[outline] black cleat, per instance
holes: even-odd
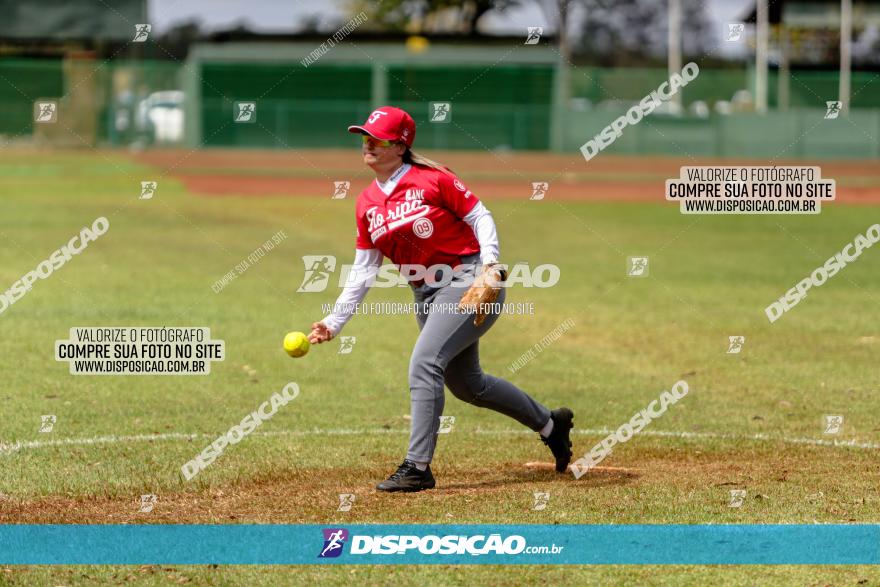
[[[555,467],[557,472],[565,472],[571,460],[572,454],[571,450],[572,443],[570,439],[570,431],[573,427],[573,414],[571,410],[563,407],[551,412],[551,418],[554,423],[552,431],[548,438],[541,437],[542,442],[550,448],[555,459]]]
[[[376,486],[377,490],[389,492],[403,491],[406,492],[415,492],[427,489],[431,489],[435,487],[435,480],[431,472],[429,464],[425,471],[421,471],[416,467],[416,463],[410,460],[406,459],[390,477]]]

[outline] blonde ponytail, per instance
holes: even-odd
[[[415,152],[408,148],[403,155],[403,162],[414,165],[436,169],[448,173],[453,174],[452,170],[440,163]]]

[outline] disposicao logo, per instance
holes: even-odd
[[[338,557],[342,554],[344,545],[349,536],[348,530],[340,528],[322,529],[324,538],[323,548],[318,556],[320,558],[333,558]]]
[[[473,556],[494,555],[560,555],[565,547],[554,544],[528,546],[524,536],[516,534],[504,536],[498,533],[471,535],[417,535],[405,534],[373,535],[349,534],[348,530],[340,528],[322,529],[324,537],[323,547],[317,558],[338,558],[344,550],[346,542],[350,543],[348,550],[348,555],[469,555]]]

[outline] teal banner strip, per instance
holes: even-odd
[[[0,564],[455,564],[878,564],[880,560],[880,525],[340,525],[265,525],[0,525]]]

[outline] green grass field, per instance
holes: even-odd
[[[498,414],[466,405],[447,393],[446,414],[456,416],[454,431],[441,438],[433,465],[438,489],[413,495],[379,495],[371,489],[404,458],[408,434],[407,361],[418,332],[413,315],[355,316],[342,334],[358,337],[352,354],[338,354],[338,341],[314,348],[306,358],[291,360],[280,347],[285,332],[307,329],[339,292],[295,293],[303,277],[302,254],[330,254],[349,264],[354,249],[353,198],[206,197],[190,194],[174,179],[133,163],[123,153],[8,153],[0,163],[0,292],[100,216],[110,219],[110,231],[0,314],[0,422],[0,519],[4,523],[242,523],[874,523],[880,519],[877,460],[880,414],[876,408],[880,250],[870,249],[772,325],[763,314],[767,306],[880,218],[877,207],[827,205],[818,216],[684,216],[675,205],[513,200],[485,201],[495,216],[506,262],[554,263],[562,269],[559,286],[547,289],[512,288],[507,302],[534,302],[534,316],[503,316],[480,344],[484,370],[509,379],[551,407],[568,405],[576,412],[576,458],[681,378],[691,386],[687,396],[601,464],[608,467],[579,479],[524,465],[550,458],[537,436]],[[0,571],[0,584],[43,585],[104,583],[295,584],[318,581],[401,582],[405,584],[850,584],[880,581],[876,570],[857,567],[456,567],[385,568],[337,566],[328,568],[122,567],[7,568]],[[54,357],[54,342],[76,326],[206,326],[226,344],[227,357],[206,376],[72,376]],[[291,380],[302,388],[298,398],[188,483],[179,467]],[[217,294],[212,285],[280,229],[289,237]],[[506,367],[568,318],[576,325],[513,375]],[[410,302],[408,288],[373,290],[366,302]],[[626,277],[627,256],[648,256],[650,276]],[[844,415],[841,433],[823,434],[823,416]],[[138,201],[141,180],[159,180],[155,198]],[[351,512],[336,512],[340,492],[358,495]],[[533,491],[550,492],[547,510],[532,511]],[[742,354],[727,354],[729,335],[746,336]],[[138,512],[140,494],[159,496],[151,513]],[[729,507],[730,489],[748,491],[742,507]],[[43,414],[58,416],[52,433],[38,432]]]

